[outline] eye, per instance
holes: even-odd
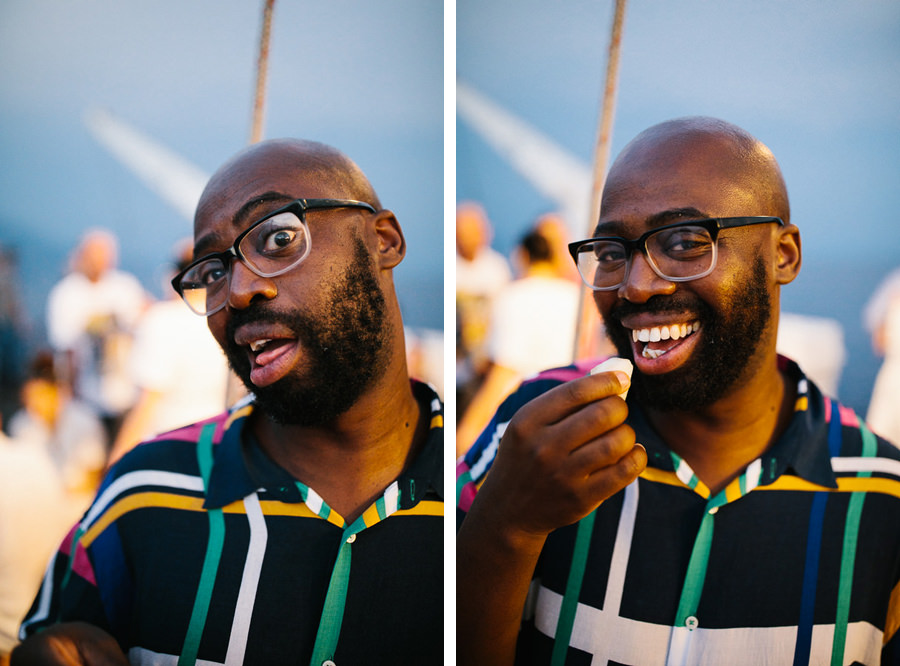
[[[594,257],[599,264],[604,267],[614,267],[626,260],[626,253],[625,249],[620,243],[612,242],[598,242],[593,244],[592,248]]]
[[[225,269],[223,265],[219,260],[208,262],[198,265],[192,275],[195,279],[196,283],[196,288],[200,288],[207,287],[212,284],[217,282],[225,277]]]
[[[305,232],[301,222],[297,216],[291,213],[282,213],[267,220],[254,229],[242,245],[243,249],[261,258],[270,258],[274,259],[291,256],[303,252],[307,241]]]
[[[656,238],[659,248],[667,255],[674,258],[688,258],[704,254],[710,251],[712,242],[708,232],[702,228],[685,227],[673,230],[669,233],[659,234]]]
[[[276,252],[291,245],[297,235],[295,230],[282,229],[272,232],[263,238],[262,249],[263,252]]]

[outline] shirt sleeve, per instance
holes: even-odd
[[[71,529],[50,561],[36,598],[20,626],[19,637],[22,640],[53,624],[71,621],[83,621],[103,629],[121,641],[129,621],[128,612],[133,587],[126,564],[122,544],[116,524],[103,515],[104,491],[115,479],[114,474],[108,474],[95,500],[80,522]]]
[[[19,638],[23,640],[43,629],[59,622],[81,620],[109,631],[110,627],[104,611],[89,555],[80,543],[79,524],[71,529],[50,562],[40,588],[31,608],[20,625]]]

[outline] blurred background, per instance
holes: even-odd
[[[816,317],[797,319],[795,343],[838,364],[837,392],[841,400],[865,416],[881,359],[863,322],[863,308],[883,278],[900,265],[900,234],[896,220],[900,197],[900,5],[895,0],[717,2],[710,0],[633,0],[627,4],[622,35],[618,95],[612,139],[612,157],[640,131],[660,121],[686,115],[715,115],[745,128],[768,145],[779,160],[791,198],[793,222],[801,229],[804,250],[801,277],[782,291],[783,311]],[[562,153],[536,151],[574,182],[590,172],[604,82],[614,3],[578,0],[555,4],[532,0],[457,0],[457,200],[479,202],[493,227],[493,247],[508,259],[520,239],[540,215],[559,209],[559,202],[538,187],[495,146],[503,137],[489,138],[491,114],[509,114],[526,125],[512,142],[520,146],[530,130]],[[571,239],[587,237],[591,224],[585,219],[567,219]]]
[[[249,142],[264,1],[260,0],[161,0],[153,2],[6,0],[0,6],[0,150],[5,165],[0,183],[0,245],[7,268],[2,280],[18,287],[6,297],[20,302],[19,322],[27,352],[17,356],[24,364],[30,352],[46,344],[45,308],[49,290],[67,272],[70,255],[86,229],[98,227],[111,231],[119,241],[119,268],[136,276],[153,299],[165,296],[174,242],[192,233],[192,222],[167,204],[99,143],[86,127],[85,114],[99,108],[185,159],[205,176]],[[276,1],[271,28],[264,137],[306,137],[334,145],[352,157],[370,177],[384,205],[395,212],[407,237],[408,257],[395,273],[406,324],[416,330],[442,330],[443,72],[443,4],[413,0],[338,0],[326,3]]]

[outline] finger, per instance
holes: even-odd
[[[595,498],[596,503],[598,504],[623,489],[635,480],[646,467],[648,459],[646,449],[640,444],[635,444],[626,454],[613,464],[598,470],[590,475],[587,484],[589,491]]]
[[[585,444],[620,426],[626,421],[629,411],[625,402],[615,394],[586,404],[563,419],[548,427],[548,434],[556,441],[566,443],[569,451],[573,452]]]
[[[615,464],[631,451],[636,442],[634,430],[628,424],[623,424],[587,442],[577,449],[570,453],[569,460],[570,469],[579,470],[585,479],[595,473],[607,467]]]
[[[559,385],[532,400],[520,410],[524,420],[542,424],[551,424],[560,421],[586,405],[596,401],[622,392],[630,386],[630,380],[626,374],[620,371],[600,373],[579,378]]]

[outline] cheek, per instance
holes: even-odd
[[[598,311],[603,318],[607,319],[612,308],[617,300],[616,291],[595,291],[591,290],[591,295]]]
[[[224,349],[226,337],[226,316],[223,309],[208,317],[207,318],[207,325],[212,335],[219,345]]]

